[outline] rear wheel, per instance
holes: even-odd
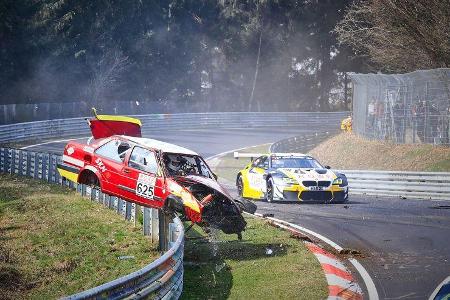
[[[267,182],[267,186],[266,199],[268,203],[273,202],[274,191],[274,187],[272,178],[270,178]]]

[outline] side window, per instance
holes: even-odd
[[[268,167],[268,161],[267,156],[264,156],[260,158],[256,165],[256,167],[264,169],[267,169]]]
[[[198,158],[196,159],[197,163],[200,167],[201,172],[199,173],[202,175],[206,177],[213,178],[213,176],[210,170],[206,164],[202,159]]]
[[[119,147],[121,143],[120,141],[116,140],[112,140],[103,145],[96,150],[95,153],[99,155],[114,161],[118,162],[122,162],[122,160],[119,155]]]
[[[134,147],[130,156],[129,163],[128,162],[129,167],[131,167],[139,170],[156,174],[158,169],[157,159],[156,161],[155,153],[147,149],[136,146],[137,147]]]

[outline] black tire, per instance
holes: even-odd
[[[238,204],[238,205],[241,209],[241,210],[251,214],[253,214],[256,212],[257,208],[256,204],[255,204],[249,200],[241,197],[238,199],[233,200]]]
[[[87,185],[94,189],[96,189],[100,190],[100,182],[98,178],[94,173],[90,173],[87,178]]]
[[[243,197],[244,187],[242,177],[242,175],[238,175],[238,177],[236,181],[236,186],[238,191],[238,195],[241,197]]]
[[[268,178],[270,179],[267,181],[266,200],[266,201],[270,203],[273,202],[273,188],[274,190],[273,182],[272,178]]]

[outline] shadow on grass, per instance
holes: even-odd
[[[229,297],[231,289],[233,285],[233,277],[231,268],[226,262],[230,260],[235,261],[255,260],[270,257],[283,256],[287,255],[288,247],[284,245],[265,243],[255,244],[248,241],[229,240],[211,241],[204,237],[190,235],[187,239],[185,247],[184,264],[184,286],[182,299],[225,299]]]

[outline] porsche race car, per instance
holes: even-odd
[[[239,195],[244,198],[258,199],[260,200],[265,199],[269,202],[276,201],[294,201],[319,200],[329,202],[342,203],[348,200],[348,181],[344,174],[329,169],[331,168],[322,166],[317,160],[310,156],[298,153],[274,153],[265,155],[258,155],[258,158],[249,164],[237,174],[236,184]],[[236,152],[235,157],[240,156]]]
[[[257,209],[255,205],[242,199],[233,199],[227,191],[217,182],[216,177],[202,157],[195,152],[179,146],[152,139],[142,138],[140,130],[141,122],[135,118],[101,115],[97,115],[89,121],[93,137],[86,141],[80,142],[75,140],[68,142],[64,149],[62,162],[58,164],[58,171],[63,178],[78,183],[89,185],[100,190],[105,193],[125,199],[143,206],[171,211],[179,212],[189,220],[205,228],[217,228],[228,234],[236,233],[241,238],[241,232],[245,229],[246,223],[241,213],[245,209],[252,213]]]

